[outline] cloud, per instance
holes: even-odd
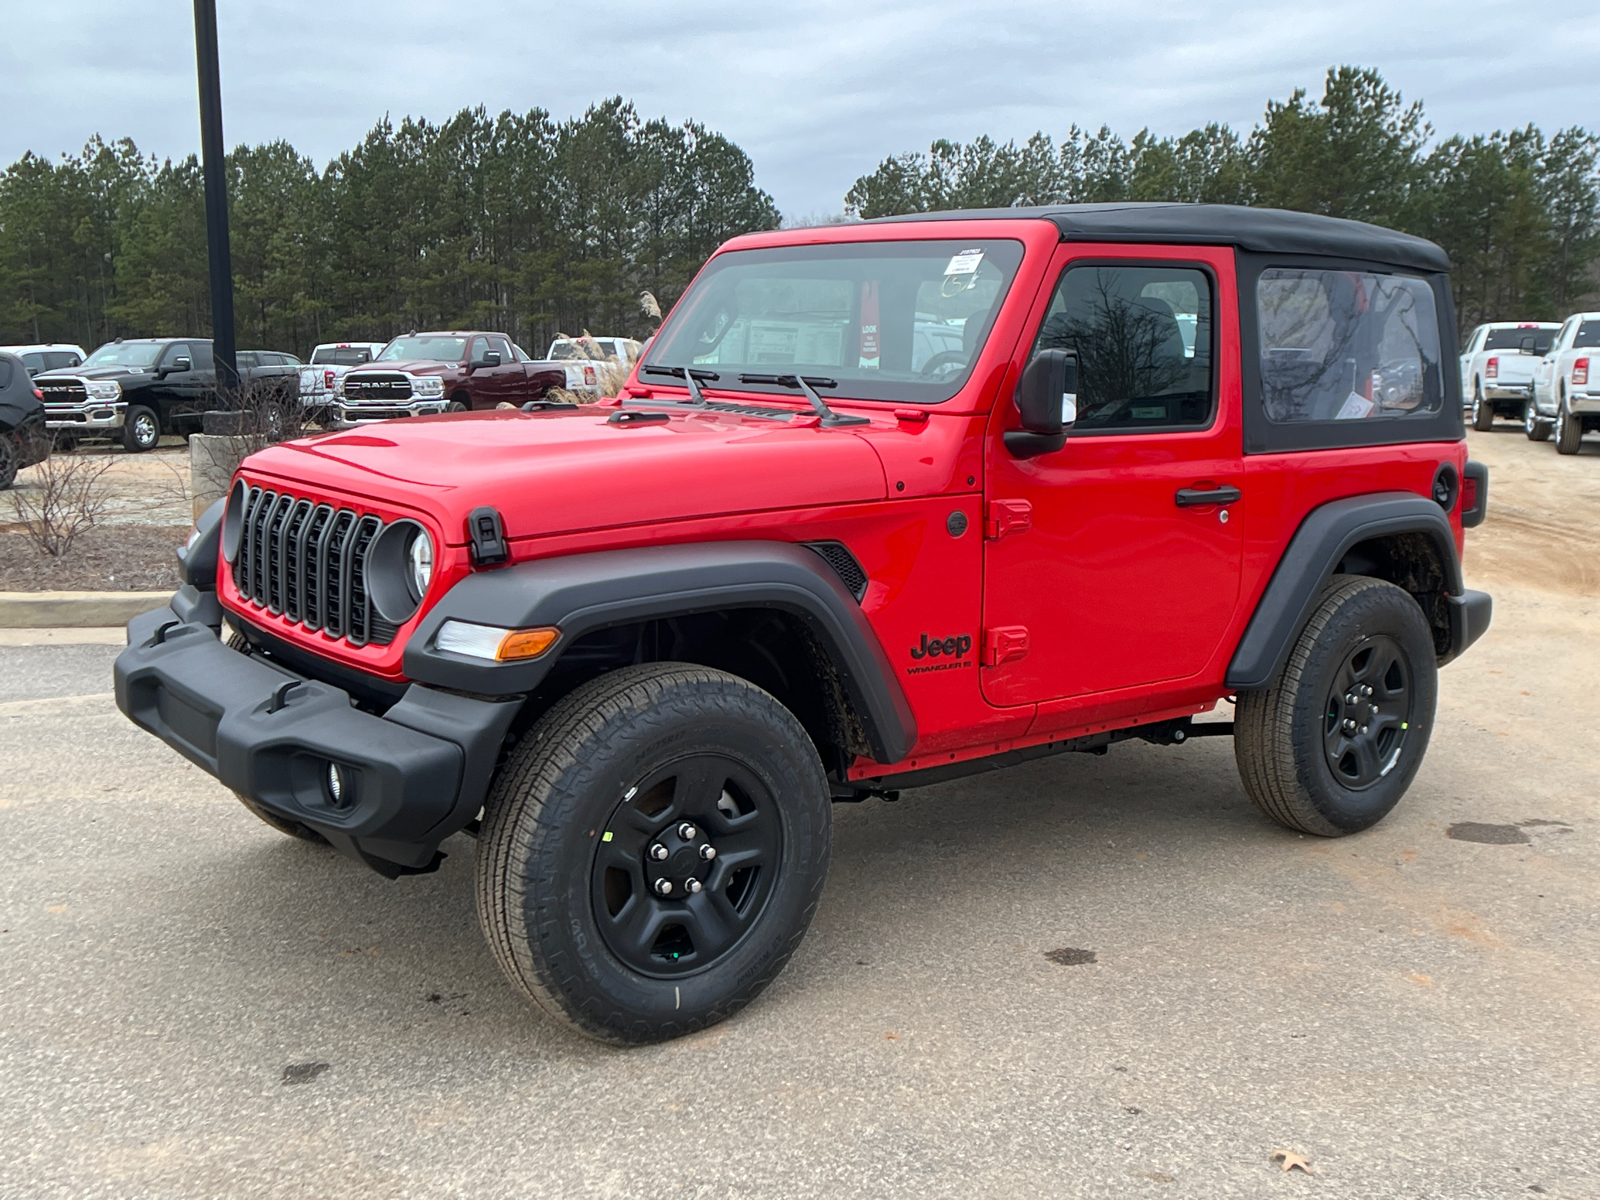
[[[385,113],[442,118],[467,105],[521,111],[538,105],[563,118],[617,92],[636,101],[644,115],[700,121],[736,140],[755,160],[758,180],[790,214],[837,211],[851,182],[890,153],[924,148],[936,136],[1014,138],[1104,123],[1128,137],[1144,126],[1165,135],[1218,119],[1248,130],[1270,98],[1285,98],[1297,85],[1318,94],[1326,67],[1346,62],[1376,67],[1409,98],[1423,98],[1436,130],[1478,132],[1535,122],[1549,129],[1593,120],[1593,84],[1583,71],[1552,71],[1547,60],[1556,30],[1564,63],[1593,62],[1600,54],[1600,15],[1570,4],[1531,3],[1515,11],[1481,0],[1286,5],[1212,0],[985,4],[817,1],[800,7],[698,0],[669,4],[599,0],[580,6],[486,0],[468,7],[410,0],[348,0],[338,5],[297,0],[224,0],[220,17],[225,123],[229,144],[285,139],[321,162],[351,146]],[[145,152],[178,157],[199,147],[190,7],[147,0],[80,0],[70,5],[11,5],[0,60],[8,79],[8,118],[0,131],[0,161],[77,149],[91,133],[132,137]]]

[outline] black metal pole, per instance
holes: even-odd
[[[197,71],[198,75],[213,336],[213,349],[219,390],[229,395],[235,391],[238,383],[226,181],[215,0],[194,0]]]

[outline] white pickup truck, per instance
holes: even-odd
[[[1528,420],[1533,371],[1542,356],[1549,350],[1557,325],[1553,323],[1529,322],[1495,322],[1478,326],[1468,337],[1460,361],[1463,400],[1470,412],[1473,429],[1488,431],[1497,415]]]
[[[564,368],[568,376],[567,388],[572,392],[610,394],[623,381],[642,351],[642,344],[632,338],[608,337],[558,338],[551,343],[546,362]]]
[[[300,395],[308,420],[319,421],[331,411],[336,395],[336,382],[352,368],[372,361],[387,344],[374,342],[342,342],[321,344],[315,346],[308,364],[300,370]]]
[[[1600,428],[1600,311],[1573,314],[1563,322],[1543,357],[1536,362],[1531,388],[1530,411],[1526,424],[1530,439],[1545,441],[1554,427],[1557,451],[1563,455],[1577,454],[1584,433]]]

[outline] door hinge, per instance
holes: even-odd
[[[995,666],[1024,657],[1029,649],[1029,632],[1025,626],[994,627],[985,631],[981,663],[985,666]]]
[[[985,535],[987,540],[999,540],[1009,533],[1025,531],[1031,527],[1032,507],[1028,500],[1011,499],[990,501],[985,527]]]

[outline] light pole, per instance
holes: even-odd
[[[219,391],[231,397],[238,385],[224,144],[223,140],[217,26],[215,0],[194,0],[195,32],[200,111],[214,355]]]

